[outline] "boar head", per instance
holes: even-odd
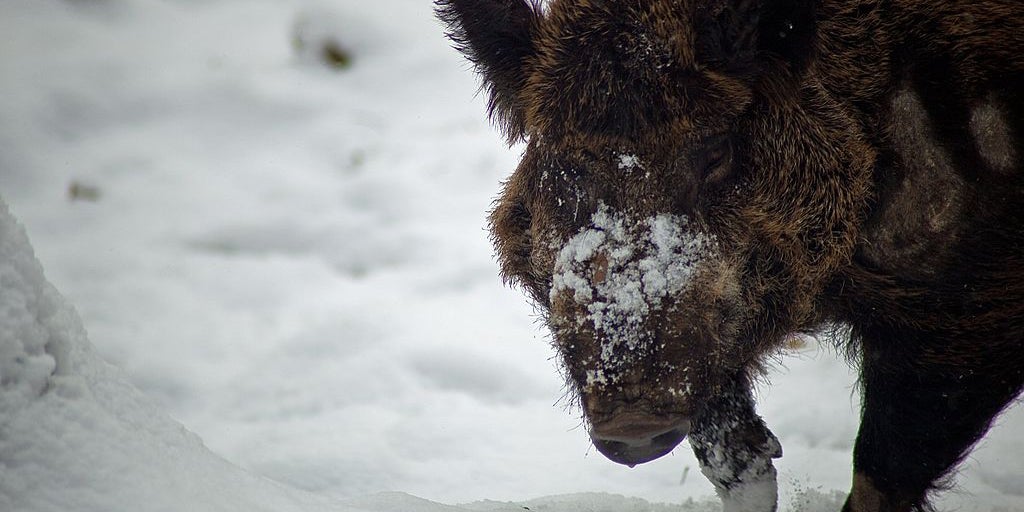
[[[703,408],[730,380],[756,373],[790,333],[810,328],[823,320],[821,296],[828,283],[850,262],[869,200],[875,156],[850,108],[829,95],[815,77],[813,7],[810,1],[696,0],[554,0],[546,5],[522,0],[437,0],[438,13],[450,28],[449,36],[476,66],[489,96],[491,115],[512,142],[525,142],[523,161],[507,181],[489,220],[503,276],[529,293],[549,326],[573,394],[582,407],[594,445],[613,461],[631,465],[646,462],[671,451],[686,435]]]

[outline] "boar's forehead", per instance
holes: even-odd
[[[750,87],[741,77],[710,57],[705,48],[713,46],[712,35],[699,28],[702,20],[711,15],[689,1],[667,2],[630,1],[614,2],[586,1],[582,2],[554,2],[539,28],[537,56],[524,92],[528,127],[534,134],[601,139],[641,139],[645,137],[680,135],[696,130],[711,131],[722,128],[750,102]]]

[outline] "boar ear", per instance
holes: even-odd
[[[525,131],[525,109],[520,99],[520,94],[526,83],[526,62],[535,54],[534,37],[540,18],[541,9],[536,0],[435,0],[436,14],[448,28],[447,34],[456,48],[470,60],[482,77],[483,87],[489,92],[489,110],[491,118],[504,131],[510,142],[522,139]]]
[[[710,53],[735,68],[761,68],[776,63],[783,63],[793,72],[798,73],[804,69],[812,57],[816,35],[814,0],[725,0],[713,13],[714,20],[710,25],[716,34],[709,38]]]

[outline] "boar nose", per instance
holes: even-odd
[[[591,430],[592,441],[598,451],[614,462],[632,467],[658,458],[672,451],[686,436],[690,430],[690,419],[677,416],[660,417],[639,413],[623,413],[593,426]]]

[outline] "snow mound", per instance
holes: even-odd
[[[0,510],[11,511],[258,511],[346,511],[352,509],[244,472],[208,451],[200,439],[157,409],[114,368],[96,357],[76,313],[46,280],[26,236],[5,205],[0,203],[0,428]]]

